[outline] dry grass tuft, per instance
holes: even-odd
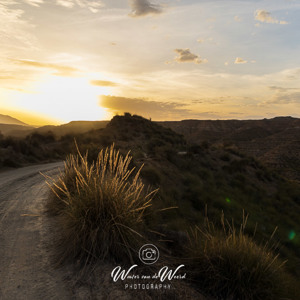
[[[222,217],[222,230],[216,230],[213,224],[207,220],[204,228],[196,227],[189,235],[189,244],[187,248],[187,255],[190,259],[190,264],[192,271],[191,276],[193,281],[201,291],[210,296],[220,299],[237,299],[242,300],[251,299],[259,300],[294,299],[293,295],[290,299],[287,295],[294,293],[289,287],[290,276],[285,272],[284,265],[273,251],[274,246],[270,245],[271,238],[265,245],[259,245],[254,242],[251,237],[247,236],[244,231],[247,221],[246,217],[238,231],[233,225],[224,222],[224,217]]]
[[[59,223],[61,227],[61,237],[59,241],[58,248],[60,255],[60,262],[78,259],[84,262],[94,259],[104,259],[119,261],[133,261],[133,256],[139,243],[143,240],[143,220],[146,209],[151,206],[151,201],[157,190],[146,193],[142,182],[139,178],[141,168],[134,174],[134,168],[128,168],[131,161],[129,151],[125,158],[112,146],[100,151],[96,161],[91,164],[88,163],[87,154],[83,157],[80,152],[76,155],[70,155],[65,162],[65,171],[57,180],[48,177],[47,181],[53,192],[48,204],[49,211],[59,216]]]

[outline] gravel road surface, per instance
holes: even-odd
[[[49,190],[44,178],[39,172],[52,176],[58,174],[60,168],[62,169],[64,163],[60,162],[33,166],[7,171],[0,173],[0,299],[28,300],[65,299],[72,299],[71,292],[64,283],[63,276],[60,272],[51,265],[51,251],[49,250],[51,242],[49,239],[50,234],[53,229],[53,225],[50,218],[45,213],[45,204]]]

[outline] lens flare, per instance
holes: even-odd
[[[293,231],[290,231],[289,235],[289,239],[292,240],[294,239],[296,235],[295,231],[291,230]]]

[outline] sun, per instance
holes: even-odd
[[[111,93],[110,88],[106,87],[92,86],[89,79],[87,78],[49,76],[49,77],[37,84],[34,93],[21,94],[18,98],[18,105],[26,110],[45,115],[63,122],[67,122],[75,120],[103,120],[109,118],[109,113],[99,105],[99,95],[107,95]]]

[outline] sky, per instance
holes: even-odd
[[[257,119],[284,116],[300,117],[300,0],[156,0],[0,0],[0,113],[10,115],[32,125],[58,124],[76,120],[109,120],[113,115],[128,112],[156,120],[211,119]]]

